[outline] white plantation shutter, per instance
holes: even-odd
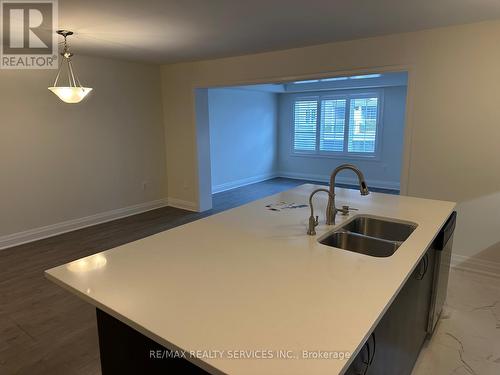
[[[305,152],[312,151],[313,153],[316,149],[316,140],[318,101],[315,99],[303,99],[295,101],[294,107],[294,143],[293,145],[294,151]]]
[[[293,110],[293,151],[299,153],[330,155],[365,156],[371,157],[376,156],[377,149],[377,131],[379,124],[379,114],[380,96],[377,92],[371,93],[348,93],[344,95],[303,97],[295,100]]]
[[[344,139],[346,110],[346,99],[325,99],[321,101],[320,141],[320,151],[335,152],[342,152],[344,148]]]
[[[351,99],[350,104],[349,128],[348,143],[348,152],[363,153],[374,153],[376,140],[378,109],[378,98],[374,97],[370,98],[363,98]]]

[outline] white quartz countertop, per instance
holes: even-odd
[[[315,196],[315,210],[320,219],[316,237],[306,235],[309,207],[273,211],[266,208],[268,204],[283,202],[306,204],[311,191],[319,186],[307,184],[296,188],[97,254],[45,271],[49,279],[168,348],[199,352],[189,360],[212,373],[241,374],[342,374],[347,368],[350,360],[333,358],[336,352],[351,352],[353,357],[360,349],[455,207],[455,203],[375,193],[363,197],[355,190],[337,189],[337,207],[346,204],[359,209],[355,214],[369,214],[414,222],[419,225],[392,257],[378,258],[321,245],[316,240],[335,227],[324,224],[327,195],[321,192]],[[330,359],[307,359],[303,351],[329,353]],[[337,217],[337,226],[354,215]]]

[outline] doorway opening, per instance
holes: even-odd
[[[221,203],[233,200],[235,205],[276,193],[305,182],[324,184],[328,182],[331,171],[340,164],[348,163],[357,165],[363,172],[371,190],[399,194],[404,146],[408,76],[408,72],[383,73],[326,77],[295,81],[196,89],[196,119],[197,127],[200,210],[218,209]],[[340,187],[357,188],[356,176],[342,172],[336,179]]]

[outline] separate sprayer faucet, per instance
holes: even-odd
[[[343,214],[347,214],[349,210],[347,206],[340,209],[336,208],[335,203],[335,182],[337,174],[343,170],[351,170],[356,173],[359,182],[360,190],[361,195],[368,195],[369,193],[368,187],[367,187],[363,173],[355,166],[351,164],[342,164],[335,169],[332,173],[330,178],[329,197],[326,214],[327,214],[326,223],[328,225],[335,225],[336,216],[338,212],[342,212]]]
[[[310,212],[309,223],[307,233],[309,235],[316,235],[315,227],[318,225],[318,216],[314,215],[313,201],[312,201],[315,194],[319,192],[326,192],[329,196],[329,201],[332,197],[330,191],[326,189],[321,188],[315,190],[310,194],[309,199]]]

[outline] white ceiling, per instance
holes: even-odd
[[[76,34],[71,41],[74,52],[156,63],[167,63],[230,56],[310,45],[342,40],[438,27],[442,26],[500,18],[500,0],[142,0],[59,0],[59,27],[74,30]]]

